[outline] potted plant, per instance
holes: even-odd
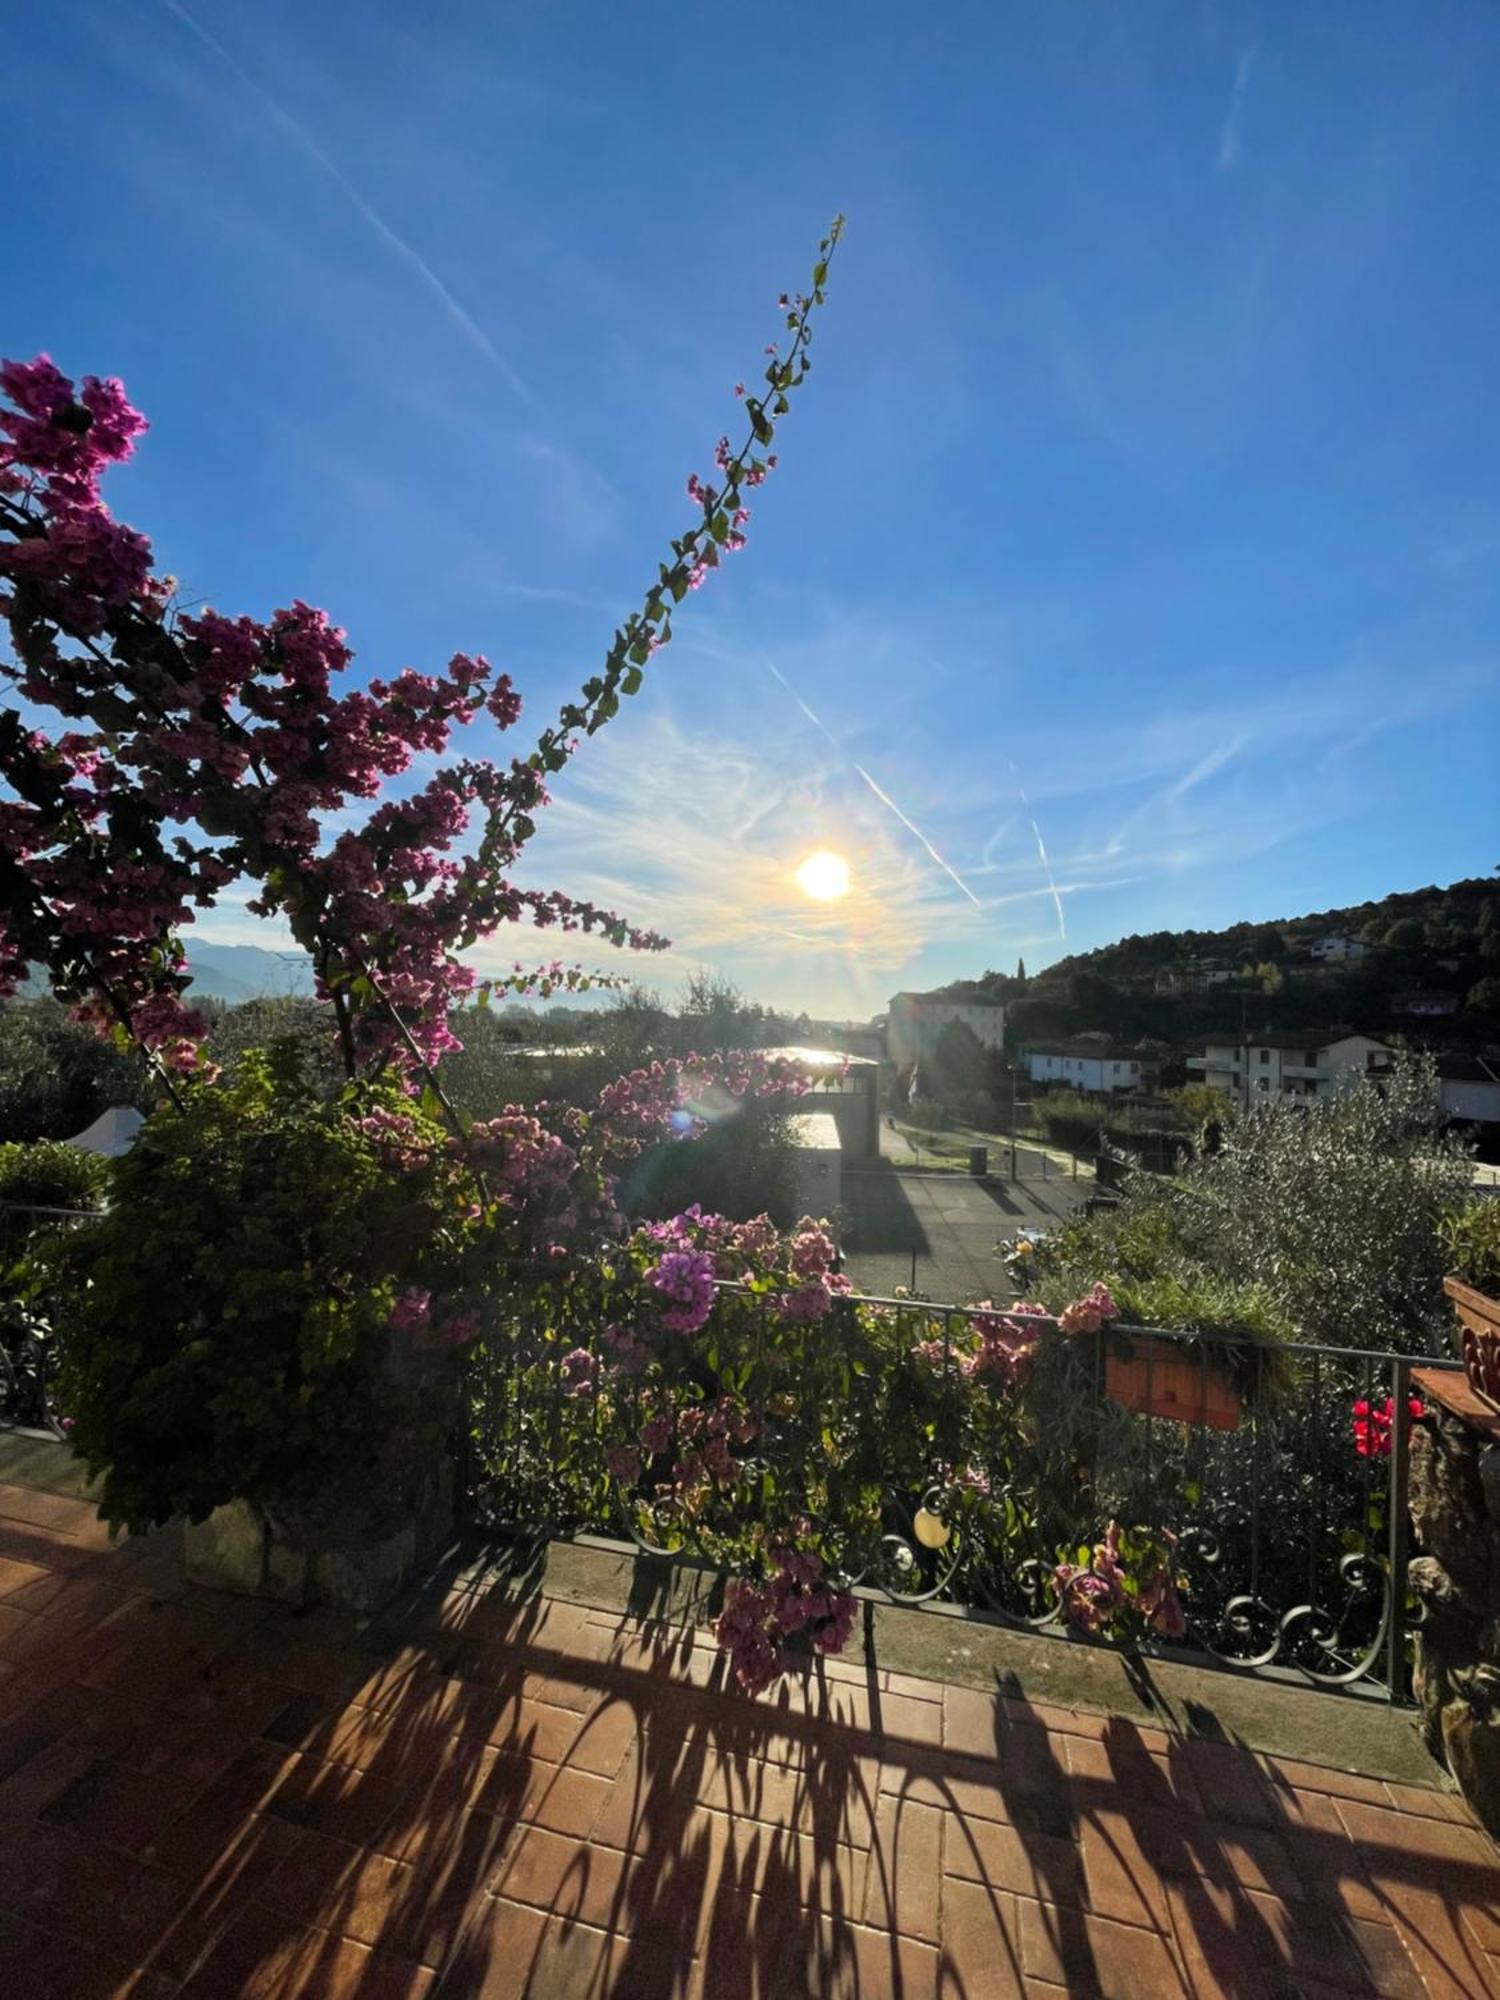
[[[1205,1354],[1201,1343],[1190,1343],[1196,1351],[1188,1353],[1188,1342],[1116,1334],[1109,1336],[1105,1360],[1105,1389],[1111,1400],[1131,1411],[1221,1430],[1238,1429],[1243,1417],[1243,1398],[1236,1384]]]
[[[1453,1268],[1444,1279],[1444,1290],[1454,1304],[1459,1324],[1458,1341],[1468,1378],[1475,1391],[1492,1403],[1500,1404],[1500,1198],[1480,1197],[1447,1218],[1441,1231]]]
[[[1256,1288],[1187,1268],[1149,1279],[1119,1281],[1117,1319],[1160,1331],[1152,1336],[1103,1324],[1105,1391],[1123,1408],[1179,1422],[1228,1431],[1240,1427],[1245,1407],[1276,1391],[1284,1366],[1279,1346],[1286,1333],[1269,1300]]]

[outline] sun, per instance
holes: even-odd
[[[817,901],[835,901],[846,895],[850,888],[849,868],[843,857],[833,851],[819,850],[809,855],[795,871],[795,879],[806,896]]]

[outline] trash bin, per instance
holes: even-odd
[[[969,1172],[972,1177],[980,1178],[987,1177],[988,1169],[988,1150],[986,1146],[979,1145],[969,1148]]]

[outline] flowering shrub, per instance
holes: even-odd
[[[782,296],[789,352],[768,349],[765,393],[744,396],[749,431],[738,451],[724,437],[714,454],[719,484],[688,480],[695,516],[637,610],[617,629],[602,666],[527,755],[504,764],[462,757],[330,838],[327,823],[450,747],[454,733],[483,717],[501,731],[516,725],[522,704],[509,678],[480,655],[456,654],[437,675],[409,669],[341,694],[337,682],[353,659],[342,628],[299,599],[265,619],[182,609],[145,536],[114,519],[100,494],[103,474],[130,456],[147,423],[116,380],[70,380],[44,355],[0,369],[0,613],[9,625],[15,664],[1,670],[30,708],[60,718],[50,734],[12,708],[0,712],[0,998],[38,965],[57,995],[102,1029],[119,1028],[152,1053],[164,1077],[196,1069],[204,1026],[184,1003],[188,964],[177,932],[229,892],[250,893],[253,912],[283,919],[312,959],[318,991],[331,1007],[346,1071],[427,1070],[455,1043],[448,1014],[478,983],[462,955],[507,921],[602,934],[615,943],[657,949],[666,941],[566,893],[518,887],[510,874],[547,799],[546,780],[640,688],[644,667],[672,633],[672,609],[745,541],[745,491],[762,483],[777,461],[766,449],[807,369],[812,324],[841,225],[821,245],[809,293]],[[586,978],[557,963],[491,985],[548,990]],[[478,842],[465,839],[475,809],[484,817]]]
[[[1363,1457],[1388,1457],[1391,1453],[1395,1405],[1394,1396],[1387,1395],[1383,1403],[1372,1404],[1365,1398],[1356,1399],[1352,1406],[1352,1434],[1356,1452]],[[1407,1408],[1409,1420],[1416,1423],[1427,1415],[1426,1408],[1419,1398],[1408,1398]]]
[[[772,1551],[770,1579],[763,1586],[739,1578],[729,1584],[724,1609],[715,1625],[716,1641],[728,1653],[737,1682],[746,1693],[758,1694],[780,1674],[782,1664],[778,1649],[785,1641],[804,1634],[818,1652],[841,1653],[856,1621],[856,1601],[852,1592],[829,1579],[820,1556],[812,1550],[779,1545]],[[799,1524],[806,1533],[810,1524]]]
[[[0,368],[0,602],[14,656],[0,673],[27,707],[0,710],[0,999],[36,967],[82,1020],[147,1050],[180,1117],[152,1122],[118,1181],[115,1208],[100,1229],[59,1253],[57,1275],[77,1324],[66,1384],[78,1448],[103,1478],[103,1512],[134,1527],[239,1497],[284,1510],[336,1489],[430,1476],[437,1436],[453,1423],[451,1357],[529,1299],[537,1272],[619,1239],[618,1175],[645,1147],[703,1129],[694,1106],[788,1096],[806,1086],[794,1064],[742,1052],[652,1064],[612,1083],[591,1108],[512,1106],[478,1125],[459,1120],[436,1081],[437,1061],[457,1046],[449,1011],[466,998],[590,983],[559,961],[480,985],[464,956],[505,922],[587,933],[649,951],[667,942],[566,893],[520,887],[512,877],[553,773],[639,689],[649,658],[671,638],[673,608],[745,541],[745,493],[774,469],[773,430],[807,371],[809,339],[840,225],[834,224],[805,293],[782,297],[789,351],[770,350],[765,393],[744,396],[748,430],[739,450],[720,440],[714,482],[689,481],[695,515],[593,676],[524,757],[451,757],[456,731],[515,728],[522,708],[512,681],[478,654],[341,689],[352,655],[339,626],[300,599],[264,619],[181,607],[146,538],[110,515],[101,483],[147,428],[117,380],[70,380],[45,356]],[[309,955],[348,1083],[332,1102],[307,1090],[292,1050],[240,1059],[233,1082],[216,1088],[191,1008],[182,928],[229,895],[286,924]],[[697,1248],[673,1242],[658,1257],[658,1327],[675,1336],[702,1324],[712,1292]],[[577,1349],[559,1385],[579,1408],[603,1398],[602,1370]],[[782,1280],[804,1314],[816,1282],[787,1269]],[[415,789],[393,794],[419,758],[438,767]]]
[[[1112,1519],[1099,1543],[1078,1548],[1076,1561],[1060,1563],[1053,1576],[1064,1623],[1086,1636],[1126,1639],[1145,1631],[1170,1639],[1184,1637],[1187,1627],[1182,1598],[1186,1585],[1175,1565],[1176,1537],[1167,1532],[1157,1536],[1144,1529],[1124,1530]]]

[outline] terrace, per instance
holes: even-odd
[[[740,1693],[707,1624],[721,1601],[713,1568],[593,1531],[577,1508],[609,1429],[588,1399],[518,1393],[577,1328],[521,1325],[477,1392],[472,1516],[419,1585],[375,1618],[293,1609],[188,1583],[176,1527],[110,1545],[62,1445],[12,1432],[0,1465],[0,1986],[29,1994],[336,1995],[941,1995],[1468,1994],[1500,1991],[1500,1880],[1493,1848],[1422,1748],[1405,1710],[1404,1628],[1381,1563],[1404,1560],[1400,1534],[1353,1567],[1335,1554],[1354,1510],[1396,1498],[1407,1454],[1357,1459],[1352,1490],[1335,1475],[1335,1417],[1350,1389],[1404,1388],[1405,1362],[1309,1349],[1277,1402],[1249,1391],[1247,1422],[1230,1432],[1120,1409],[1100,1430],[1092,1475],[1101,1493],[1193,1492],[1207,1520],[1221,1481],[1259,1464],[1270,1482],[1234,1527],[1221,1511],[1220,1596],[1195,1602],[1184,1639],[1114,1648],[1064,1639],[1010,1550],[1009,1583],[973,1555],[979,1525],[925,1494],[951,1533],[938,1549],[886,1513],[861,1586],[861,1623],[844,1657],[803,1659],[758,1699]],[[893,1300],[873,1323],[892,1357],[928,1338],[941,1393],[971,1345],[971,1315]],[[1245,1606],[1294,1574],[1310,1586],[1300,1603],[1275,1606],[1269,1649]],[[1157,1390],[1181,1352],[1170,1335],[1133,1330]],[[855,1313],[821,1332],[825,1356],[864,1339]],[[1310,1448],[1308,1505],[1286,1474]],[[761,1453],[787,1477],[798,1439]],[[1081,1346],[1046,1330],[1060,1362],[1077,1363]],[[1084,1341],[1103,1388],[1111,1350]],[[512,1532],[485,1525],[504,1499]]]

